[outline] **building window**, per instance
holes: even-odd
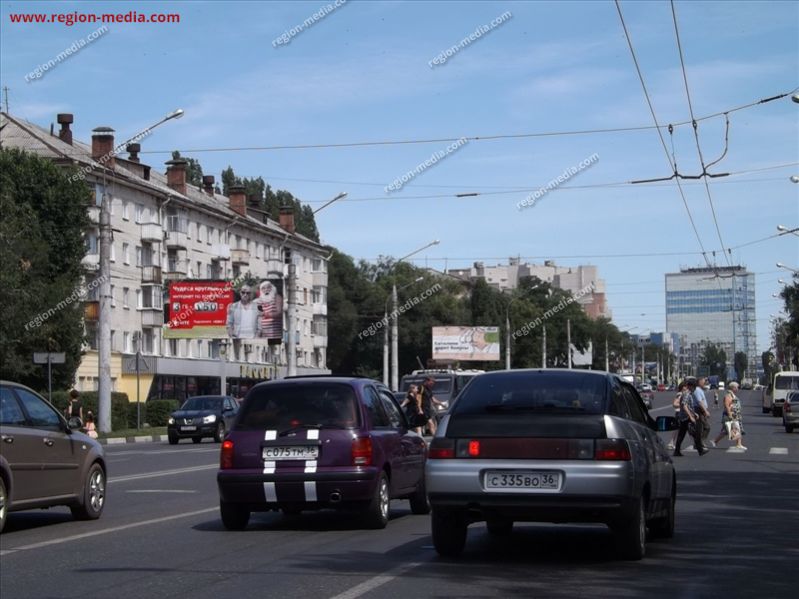
[[[141,246],[137,246],[135,247],[136,257],[136,266],[139,267],[143,265],[142,262],[142,248]]]
[[[213,279],[212,266],[210,263],[206,265],[206,278],[209,279]]]
[[[140,307],[145,308],[162,309],[162,299],[163,299],[161,286],[155,285],[142,286],[141,303]]]
[[[312,290],[312,302],[315,304],[325,303],[325,297],[324,288],[320,286],[314,286]]]
[[[178,339],[169,339],[167,345],[167,351],[171,357],[178,357]]]
[[[127,221],[130,220],[130,207],[128,202],[124,200],[122,202],[122,218]]]
[[[196,274],[197,278],[202,278],[202,262],[198,260],[196,264],[197,266]]]
[[[312,266],[313,272],[323,272],[323,261],[319,258],[315,258],[314,257]]]
[[[110,303],[111,307],[116,307],[115,294],[115,286],[111,284],[110,291]]]
[[[123,287],[122,294],[122,300],[123,308],[128,309],[129,309],[129,288],[125,287]]]
[[[115,336],[116,331],[112,330],[110,332],[110,348],[112,352],[115,351],[115,340],[116,334]]]
[[[149,354],[153,354],[154,350],[155,343],[155,339],[154,330],[149,328],[145,328],[142,333],[142,353]]]
[[[129,265],[130,263],[130,250],[129,243],[123,242],[122,244],[123,262],[124,264]]]
[[[212,243],[213,227],[209,225],[206,228],[206,241],[209,246]]]
[[[87,255],[88,254],[94,255],[99,254],[99,242],[98,235],[93,232],[87,232],[84,238]]]
[[[88,321],[85,323],[86,337],[86,342],[89,348],[93,350],[98,350],[98,322]]]
[[[140,203],[136,203],[135,208],[135,222],[140,225],[143,221],[144,213],[144,205]]]
[[[138,310],[142,307],[142,294],[141,289],[137,289],[135,290],[136,300],[136,304]]]
[[[193,222],[189,220],[187,224],[186,233],[187,238],[190,239],[192,238],[192,234],[195,226]]]
[[[123,353],[131,353],[131,337],[129,332],[123,332],[123,347],[122,349]]]
[[[116,258],[115,251],[115,244],[112,242],[110,245],[110,260],[111,262],[115,262]]]

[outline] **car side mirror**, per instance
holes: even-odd
[[[673,431],[679,429],[679,423],[676,417],[670,416],[658,416],[655,422],[656,424],[656,431],[661,432]]]
[[[68,422],[68,426],[71,430],[75,430],[83,428],[84,424],[80,417],[74,416],[69,418]]]

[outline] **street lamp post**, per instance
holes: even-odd
[[[387,387],[389,383],[389,339],[388,326],[389,322],[388,307],[388,303],[393,297],[393,293],[388,295],[384,304],[384,316],[383,321],[384,325],[383,348],[383,382]],[[417,277],[414,281],[399,288],[398,291],[410,286],[423,280],[425,277]]]
[[[398,301],[396,281],[392,285],[392,311],[391,334],[391,389],[396,391],[399,385],[398,368]],[[437,239],[409,253],[398,260],[395,265],[416,254],[434,245],[437,245],[441,242]]]
[[[98,427],[100,432],[107,433],[111,432],[111,375],[110,371],[111,357],[111,255],[112,233],[109,197],[106,186],[108,169],[104,161],[101,166],[104,183],[101,201],[99,221],[100,235],[100,278],[98,359]],[[185,114],[180,108],[167,115],[161,120],[144,131],[148,133],[168,120],[180,118]],[[108,128],[99,128],[94,131],[97,136],[110,135],[114,131]],[[141,137],[141,132],[117,147],[125,148],[132,140]],[[104,158],[107,162],[113,156],[113,152]]]

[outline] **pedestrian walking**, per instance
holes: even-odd
[[[65,411],[65,415],[68,420],[73,417],[77,417],[83,420],[83,408],[79,393],[76,389],[72,389],[69,394],[70,398]]]
[[[696,380],[688,379],[686,388],[680,396],[679,428],[673,456],[678,457],[682,457],[681,446],[686,434],[690,432],[694,442],[694,446],[701,457],[709,451],[703,447],[701,435],[702,432],[700,419],[694,408],[696,402],[691,387],[696,385]]]
[[[681,397],[683,393],[686,389],[686,383],[684,382],[680,382],[677,388],[677,393],[673,400],[672,406],[675,412],[675,418],[680,419],[680,413],[681,409],[680,407]],[[675,430],[672,435],[671,439],[667,447],[671,450],[675,449],[675,445],[678,434],[678,430]]]
[[[739,384],[733,381],[729,384],[729,388],[725,394],[724,399],[724,411],[722,415],[722,425],[721,430],[716,438],[710,444],[714,447],[720,442],[723,437],[727,437],[732,441],[736,443],[736,448],[744,451],[748,449],[742,444],[742,423],[741,406],[740,401],[736,394],[739,388]]]
[[[694,398],[694,404],[693,408],[698,417],[701,437],[703,441],[707,441],[710,430],[710,414],[706,397],[703,388],[706,383],[706,377],[700,377],[699,379],[687,378],[689,390],[690,389]]]
[[[400,407],[405,409],[408,420],[415,431],[419,434],[423,434],[423,427],[427,419],[422,407],[422,400],[416,385],[410,385],[409,390]]]
[[[431,435],[435,435],[437,428],[437,410],[436,405],[443,405],[443,403],[434,397],[432,390],[436,381],[432,376],[427,376],[424,381],[421,390],[421,396],[422,408],[428,419],[427,423],[427,427]]]

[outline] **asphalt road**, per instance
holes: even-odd
[[[148,443],[107,447],[109,478],[107,506],[102,518],[95,522],[74,522],[66,508],[11,514],[0,540],[0,594],[4,599],[61,597],[192,597],[368,598],[465,597],[662,597],[670,599],[712,597],[794,597],[798,546],[799,434],[786,434],[777,418],[761,414],[759,393],[743,392],[747,453],[728,451],[729,441],[702,458],[692,451],[674,461],[678,470],[677,532],[673,540],[650,542],[643,562],[627,562],[616,559],[610,534],[604,526],[516,525],[512,537],[499,539],[488,536],[483,525],[470,526],[466,553],[457,560],[441,560],[432,548],[428,516],[412,516],[407,501],[393,501],[391,522],[384,531],[361,530],[357,518],[330,512],[287,517],[277,514],[255,514],[245,532],[226,532],[219,521],[215,477],[219,446],[207,440],[201,445]],[[671,415],[671,393],[657,393],[652,415]],[[720,428],[720,408],[713,411],[713,436]]]

